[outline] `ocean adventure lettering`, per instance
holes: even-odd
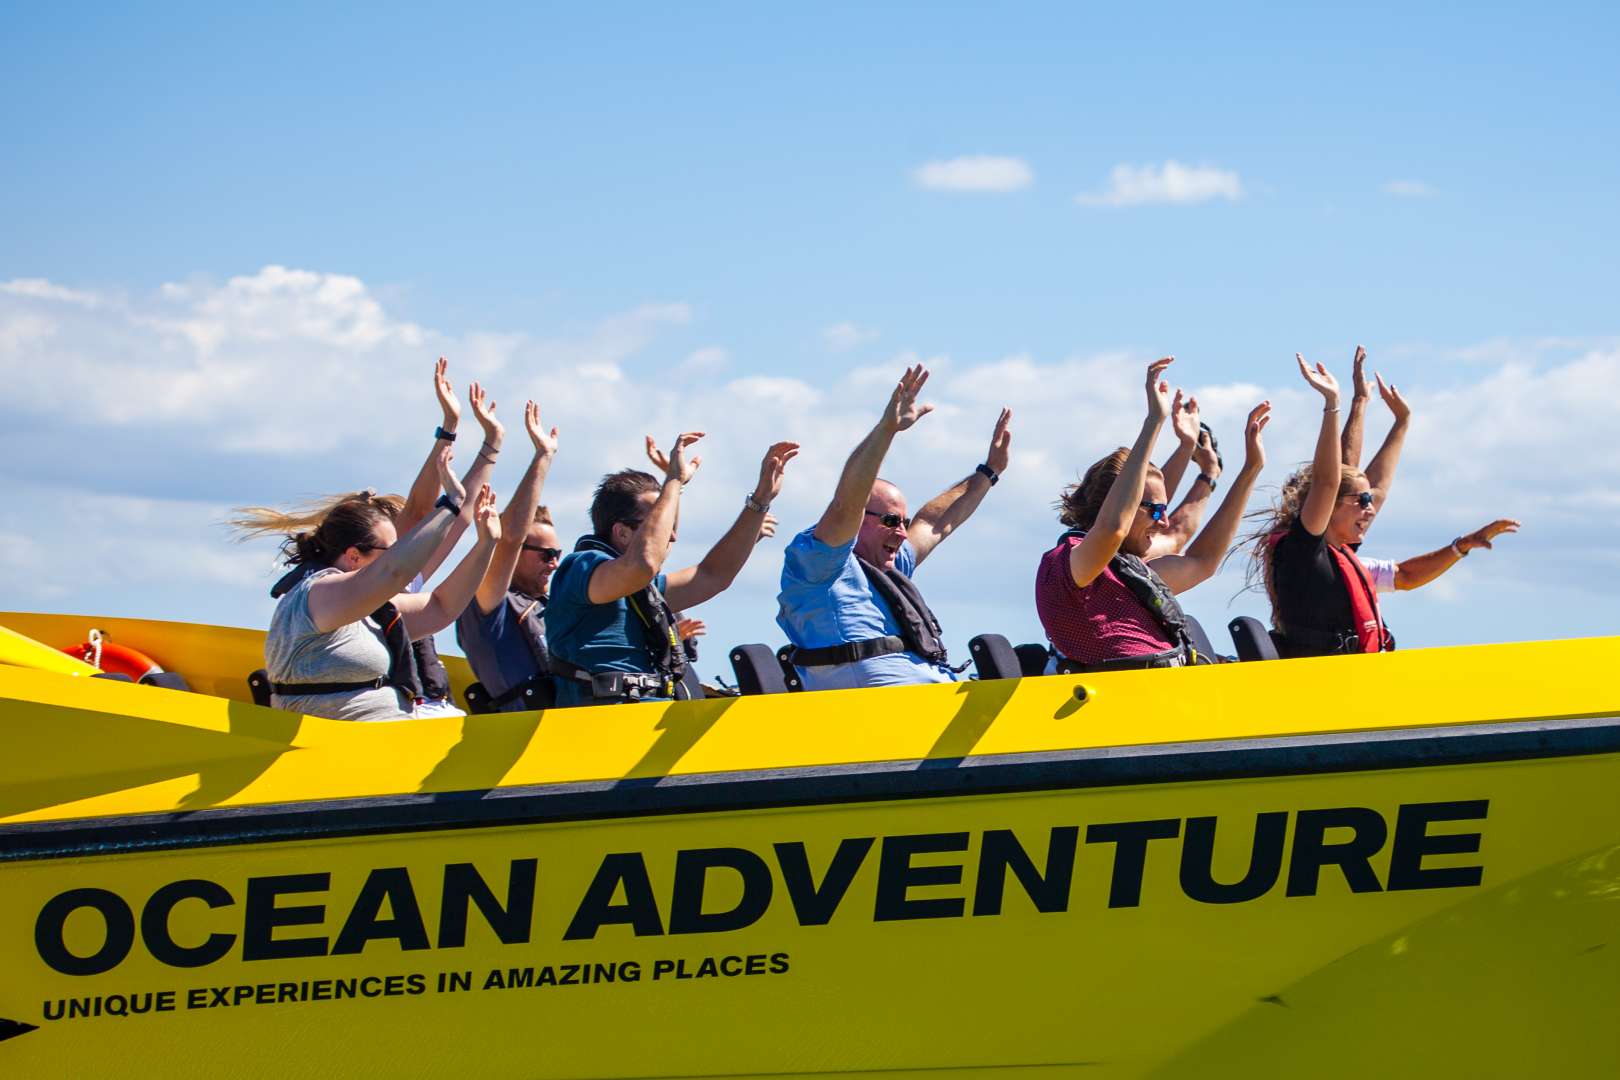
[[[1289,898],[1315,897],[1325,881],[1340,880],[1353,893],[1476,887],[1484,879],[1481,865],[1424,865],[1432,858],[1479,853],[1483,832],[1456,823],[1484,822],[1488,800],[1402,804],[1391,822],[1377,809],[1351,807],[1265,812],[1240,821],[1207,816],[1053,826],[1045,830],[1000,829],[842,838],[828,857],[813,858],[805,841],[783,841],[762,852],[737,846],[679,849],[668,877],[656,878],[642,852],[620,852],[604,855],[588,882],[576,883],[571,916],[552,930],[564,941],[583,942],[627,931],[636,939],[729,933],[755,925],[776,905],[802,927],[826,926],[838,913],[885,922],[1000,916],[1014,896],[1043,914],[1069,911],[1077,866],[1106,876],[1108,909],[1143,906],[1143,882],[1150,860],[1176,860],[1180,894],[1202,905],[1252,902],[1279,889]],[[389,942],[401,952],[462,949],[475,920],[506,947],[530,944],[536,932],[537,858],[510,859],[504,881],[490,880],[471,862],[446,863],[431,885],[401,866],[370,869],[348,906],[331,906],[332,872],[249,877],[236,889],[203,877],[172,881],[136,901],[104,888],[84,887],[63,891],[43,904],[33,927],[36,950],[43,963],[65,976],[94,976],[113,971],[138,948],[170,968],[199,968],[233,957],[249,962],[363,954],[373,942]],[[675,960],[655,978],[786,972],[786,953],[697,960],[701,975]],[[1216,876],[1216,839],[1232,830],[1249,839],[1247,868],[1233,880]],[[846,899],[862,875],[873,876],[872,904],[855,915]],[[419,898],[423,888],[435,889],[439,902],[431,926]],[[100,933],[69,935],[68,920],[94,920]],[[1388,848],[1388,864],[1382,877],[1373,860]],[[557,971],[534,977],[566,985]]]

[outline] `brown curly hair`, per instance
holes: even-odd
[[[1096,518],[1115,481],[1121,473],[1130,454],[1130,448],[1121,447],[1088,468],[1081,480],[1066,487],[1054,505],[1061,523],[1071,528],[1089,529],[1095,524]],[[1164,480],[1160,468],[1149,463],[1146,474]]]
[[[1281,486],[1274,506],[1245,515],[1245,519],[1256,523],[1256,527],[1238,540],[1228,558],[1245,548],[1249,548],[1249,561],[1245,573],[1245,590],[1264,590],[1272,606],[1274,626],[1278,625],[1277,609],[1272,567],[1273,538],[1287,531],[1298,516],[1311,490],[1313,466],[1306,464],[1297,469]],[[1354,493],[1358,482],[1366,481],[1365,475],[1359,468],[1341,464],[1338,482],[1338,495],[1342,497]]]

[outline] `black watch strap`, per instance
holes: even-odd
[[[459,517],[462,511],[462,507],[456,503],[447,495],[441,495],[435,504],[435,508],[444,508],[450,511],[454,517]]]
[[[451,431],[447,431],[441,426],[437,426],[435,434],[435,438],[439,441],[454,442],[456,438],[456,432]]]
[[[985,476],[988,480],[992,487],[999,482],[999,474],[988,466],[988,464],[982,463],[976,466],[976,472]]]

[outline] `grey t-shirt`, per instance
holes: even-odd
[[[308,576],[278,601],[265,641],[266,667],[271,683],[305,683],[364,682],[388,675],[391,656],[381,637],[381,629],[369,618],[323,633],[315,628],[308,607],[308,589],[315,580],[342,572],[329,567]],[[372,721],[410,719],[413,705],[399,689],[386,687],[318,695],[272,696],[272,707],[339,720]]]

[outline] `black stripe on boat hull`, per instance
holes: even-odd
[[[450,793],[393,795],[0,826],[0,861],[89,856],[137,851],[642,816],[903,799],[1369,771],[1620,753],[1620,716],[1255,739],[1113,747],[1054,752],[903,761],[554,784]]]

